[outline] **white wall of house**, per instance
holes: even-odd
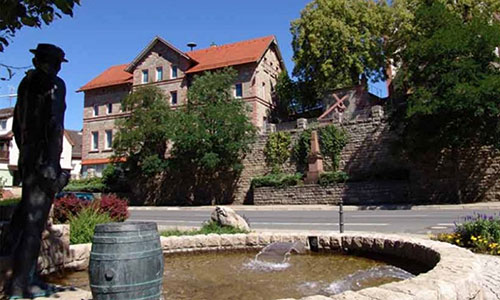
[[[61,168],[67,170],[71,170],[72,168],[72,163],[71,165],[72,159],[72,146],[68,139],[67,139],[66,135],[63,135],[63,149],[61,154],[60,165],[61,163]]]
[[[82,162],[81,159],[72,159],[71,162],[72,167],[71,172],[71,178],[76,179],[80,179],[81,177],[82,166],[81,163]]]

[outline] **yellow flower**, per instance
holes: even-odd
[[[454,241],[458,244],[461,242],[459,241],[461,240],[457,239]]]
[[[472,241],[476,241],[478,239],[474,236],[470,236],[472,237],[470,238]]]

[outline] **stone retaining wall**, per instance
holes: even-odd
[[[364,205],[395,204],[408,203],[409,186],[407,181],[377,181],[375,182],[354,182],[323,187],[319,185],[307,185],[282,188],[272,187],[260,187],[253,190],[253,199],[255,205],[275,205],[279,204],[288,205],[313,204],[338,204],[342,199],[345,205]]]

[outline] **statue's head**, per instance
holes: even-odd
[[[65,54],[62,49],[52,44],[45,44],[41,43],[43,44],[38,44],[37,48],[29,51],[36,55],[33,59],[33,63],[36,68],[41,70],[49,74],[54,75],[58,73],[61,68],[61,62],[68,62],[65,58]]]

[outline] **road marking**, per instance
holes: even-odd
[[[319,226],[329,226],[340,225],[337,223],[303,223],[281,222],[250,222],[250,225],[254,224],[255,225],[275,225],[294,226],[298,225]],[[202,224],[204,221],[196,221],[174,220],[161,220],[149,219],[145,220],[139,219],[134,219],[129,221],[147,222],[168,223],[181,223],[198,224]],[[389,224],[385,223],[345,223],[345,226],[389,226]]]
[[[455,226],[455,223],[439,223],[436,225],[441,226]],[[458,226],[458,223],[457,224]]]
[[[448,227],[444,226],[433,226],[429,228],[433,229],[448,229]]]
[[[355,215],[347,214],[346,212],[346,216],[356,218],[397,218],[402,218],[419,217],[428,217],[428,215]]]

